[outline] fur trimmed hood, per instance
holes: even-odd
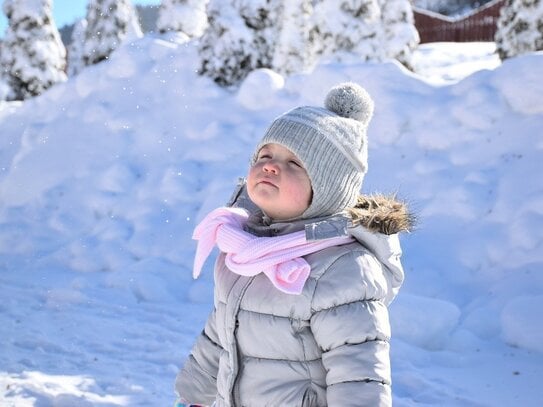
[[[381,233],[386,235],[390,235],[402,232],[408,232],[412,230],[415,222],[415,218],[408,210],[406,203],[397,200],[395,196],[388,196],[378,194],[374,195],[360,195],[355,206],[347,211],[352,220],[353,225],[361,225],[370,231],[376,233]]]

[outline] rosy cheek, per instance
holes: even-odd
[[[254,164],[254,165],[250,167],[248,173],[248,177],[254,176],[258,170],[258,164]]]

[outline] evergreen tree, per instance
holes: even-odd
[[[71,37],[71,41],[68,50],[68,67],[67,71],[69,76],[73,76],[77,74],[84,68],[83,53],[83,49],[86,29],[87,29],[87,19],[81,19],[75,23],[74,26]]]
[[[190,37],[201,37],[208,24],[206,12],[206,6],[209,0],[162,0],[158,13],[157,28],[162,34],[169,31],[176,31],[185,33]]]
[[[2,65],[2,58],[3,46],[3,41],[0,37],[0,101],[2,101],[10,98],[13,93],[9,85],[8,80],[9,74],[8,67]]]
[[[420,41],[419,35],[414,23],[413,9],[409,0],[379,0],[381,24],[380,25],[380,40],[381,60],[388,59],[396,59],[405,65],[411,67],[411,56],[413,51]]]
[[[260,68],[270,68],[271,64],[277,31],[276,25],[279,0],[211,0],[207,8],[209,26],[200,40],[199,53],[201,60],[201,66],[200,73],[209,77],[222,86],[230,86],[238,83],[248,75],[252,70]]]
[[[201,63],[200,73],[209,77],[222,86],[230,86],[240,81],[251,71],[257,67],[256,54],[253,32],[245,25],[240,15],[231,2],[225,4],[228,0],[210,0],[207,10],[209,25],[200,41],[199,52]]]
[[[0,73],[2,77],[4,98],[10,100],[19,100],[38,95],[56,83],[67,79],[64,72],[66,51],[61,41],[59,33],[53,21],[51,0],[5,0],[3,4],[3,10],[8,19],[9,24],[2,45],[2,50],[0,54]]]
[[[253,31],[257,63],[257,68],[271,68],[274,51],[278,34],[278,22],[281,15],[280,10],[282,6],[282,0],[236,0],[237,6],[245,24]]]
[[[311,64],[311,59],[309,37],[309,27],[312,10],[312,4],[311,0],[302,0],[298,1],[284,1],[281,9],[280,30],[274,51],[272,65],[274,70],[285,75],[306,70]]]
[[[543,50],[543,0],[506,0],[505,5],[502,7],[498,21],[495,37],[497,52],[502,60],[519,55],[534,51]]]
[[[83,49],[83,60],[85,65],[92,65],[108,58],[111,53],[124,41],[142,36],[142,32],[138,20],[137,13],[129,0],[90,0],[87,6],[87,12],[86,16],[87,24]]]
[[[315,0],[314,11],[310,38],[315,47],[313,51],[318,59],[328,59],[340,61],[354,57],[359,60],[373,60],[379,58],[378,28],[380,20],[380,12],[377,0]]]

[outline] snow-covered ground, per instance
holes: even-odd
[[[190,279],[194,244],[190,238],[194,225],[206,212],[226,202],[239,176],[244,175],[252,149],[273,117],[299,104],[320,104],[329,86],[350,79],[364,85],[376,100],[376,116],[370,127],[370,170],[364,185],[364,192],[394,192],[408,201],[420,220],[416,231],[403,237],[406,283],[390,310],[393,330],[392,354],[395,406],[543,406],[543,202],[543,83],[540,76],[543,53],[524,56],[500,64],[490,44],[435,44],[421,46],[416,59],[420,76],[393,64],[323,64],[310,74],[291,77],[284,81],[267,71],[254,72],[237,92],[229,92],[196,75],[197,61],[194,46],[148,36],[115,52],[109,61],[89,68],[76,77],[27,102],[0,105],[0,406],[171,406],[174,377],[208,314],[212,299],[211,260],[199,281]]]

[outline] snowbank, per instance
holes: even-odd
[[[148,36],[120,48],[107,62],[88,68],[79,75],[22,105],[4,104],[0,106],[0,273],[3,293],[0,316],[2,399],[18,405],[44,403],[63,405],[168,405],[172,400],[173,378],[209,311],[212,297],[212,277],[209,268],[197,282],[190,279],[194,246],[190,238],[193,226],[205,213],[227,201],[238,177],[245,174],[252,149],[270,121],[278,114],[299,104],[320,104],[329,86],[349,79],[364,85],[376,101],[376,116],[369,129],[370,169],[363,188],[367,192],[394,192],[408,201],[420,220],[416,231],[403,237],[406,284],[390,310],[394,333],[393,360],[396,405],[510,405],[534,406],[543,403],[543,393],[531,378],[543,375],[543,326],[540,315],[543,289],[543,183],[538,175],[542,156],[543,102],[538,68],[543,62],[543,53],[519,57],[493,70],[481,70],[458,82],[441,87],[394,64],[322,64],[313,73],[282,79],[272,72],[260,71],[250,76],[237,92],[228,92],[198,75],[194,43]]]

